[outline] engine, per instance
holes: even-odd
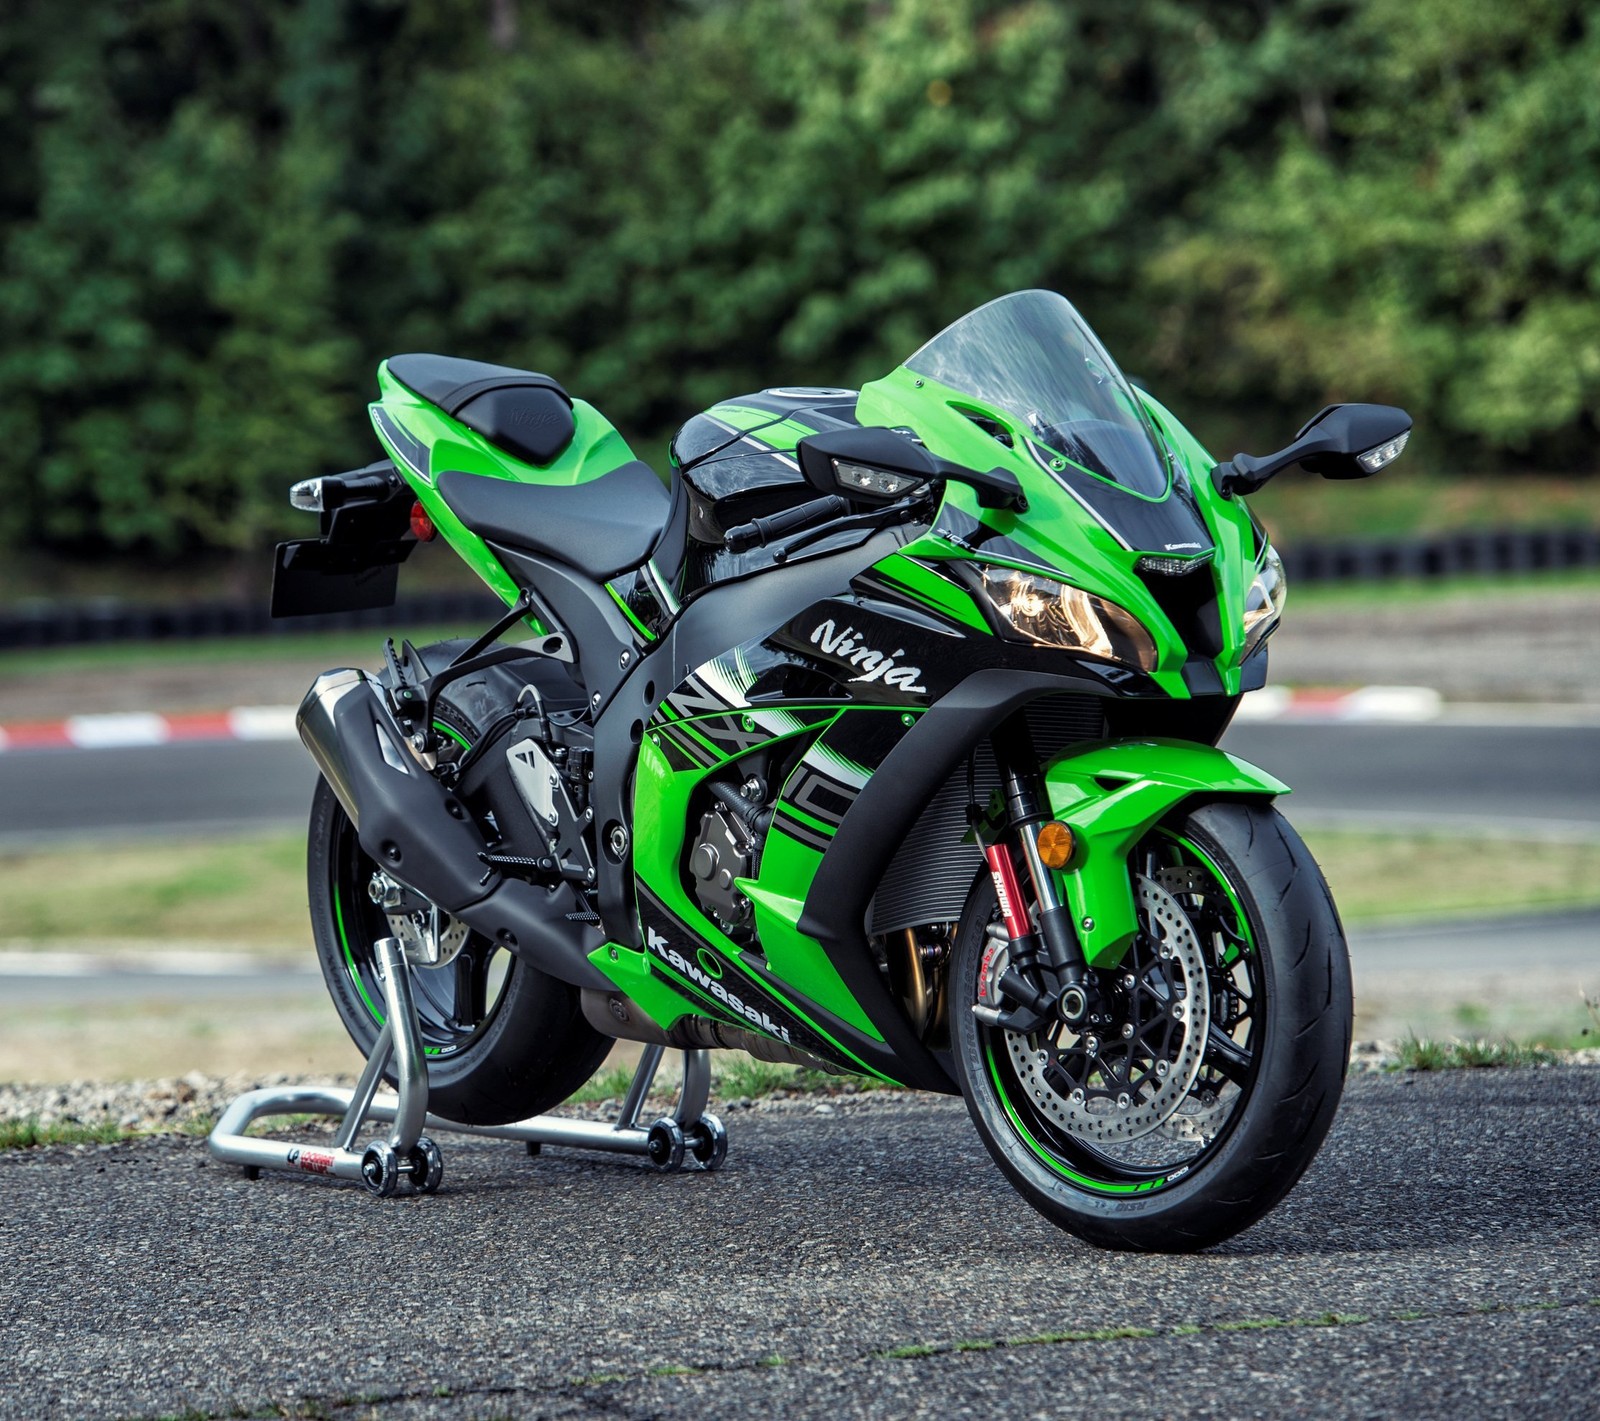
[[[692,886],[703,911],[737,942],[751,938],[753,912],[750,900],[737,889],[736,880],[754,876],[764,839],[773,816],[766,785],[759,776],[751,775],[738,785],[717,781],[708,786],[713,803],[701,817],[699,831],[688,860]]]

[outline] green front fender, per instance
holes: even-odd
[[[1077,841],[1071,860],[1059,876],[1089,966],[1112,966],[1119,962],[1138,930],[1129,854],[1153,826],[1185,800],[1203,796],[1274,796],[1288,792],[1288,786],[1266,772],[1213,747],[1179,740],[1154,739],[1095,743],[1066,753],[1049,763],[1044,774],[1052,814],[1071,828]]]

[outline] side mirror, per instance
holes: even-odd
[[[948,479],[974,487],[981,507],[1027,509],[1026,499],[1015,475],[1001,468],[981,473],[939,458],[906,434],[882,427],[844,428],[806,437],[799,442],[796,450],[803,476],[810,485],[826,494],[842,494],[861,501],[890,502],[935,479]]]
[[[1413,421],[1402,408],[1372,404],[1345,404],[1327,406],[1301,429],[1291,444],[1273,454],[1257,457],[1237,453],[1231,461],[1218,465],[1212,472],[1213,483],[1224,496],[1254,493],[1278,472],[1295,463],[1328,479],[1352,479],[1370,477],[1396,458],[1406,445]]]

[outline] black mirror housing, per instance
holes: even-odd
[[[904,433],[881,427],[861,427],[829,431],[801,439],[796,450],[802,474],[811,486],[827,494],[842,494],[859,500],[889,502],[910,492],[915,485],[941,478],[967,484],[976,490],[980,507],[1026,509],[1026,500],[1015,474],[999,468],[982,473],[937,457]],[[874,487],[871,471],[899,477],[900,487]]]
[[[1212,478],[1222,495],[1254,493],[1281,470],[1295,463],[1328,479],[1353,479],[1370,477],[1396,458],[1407,441],[1413,422],[1404,410],[1390,406],[1358,403],[1327,406],[1303,426],[1291,444],[1272,454],[1258,457],[1240,454],[1213,469]]]
[[[1362,459],[1398,441],[1402,444],[1412,427],[1412,420],[1404,410],[1391,406],[1371,404],[1346,404],[1327,407],[1304,426],[1297,436],[1296,443],[1304,439],[1319,439],[1331,446],[1325,451],[1309,453],[1299,459],[1302,468],[1330,479],[1358,479],[1372,476],[1399,454],[1398,447],[1387,458],[1363,463]]]
[[[889,501],[910,490],[910,485],[891,491],[872,488],[867,480],[845,483],[840,478],[840,467],[877,471],[922,483],[940,476],[940,462],[921,445],[892,430],[880,427],[860,427],[829,431],[801,439],[796,450],[802,473],[808,483],[825,494],[840,494],[867,501]]]

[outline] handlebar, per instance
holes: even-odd
[[[848,500],[838,495],[829,495],[730,529],[724,535],[724,549],[736,553],[764,546],[776,539],[848,513],[852,506]]]

